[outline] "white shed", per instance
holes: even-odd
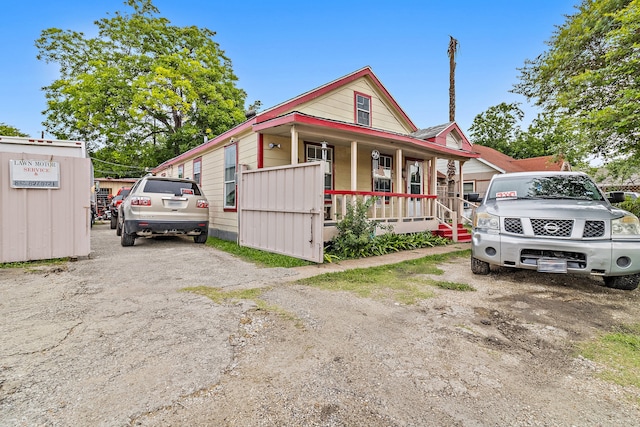
[[[0,136],[0,263],[71,257],[75,258],[90,255],[91,208],[91,188],[93,184],[92,164],[87,155],[85,142],[79,141],[55,140]]]

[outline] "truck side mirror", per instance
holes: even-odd
[[[610,192],[609,195],[608,199],[610,203],[619,203],[625,201],[625,196],[624,192]]]

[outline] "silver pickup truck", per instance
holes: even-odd
[[[618,202],[624,199],[623,193],[614,193],[610,199],[606,198],[589,176],[579,172],[525,172],[499,175],[493,177],[480,205],[474,212],[471,269],[474,274],[489,274],[491,265],[536,270],[540,272],[567,273],[602,276],[605,286],[618,289],[631,290],[636,289],[640,280],[640,222],[635,215],[612,206],[610,202]]]

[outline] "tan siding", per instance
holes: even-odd
[[[480,173],[497,173],[498,171],[492,168],[484,163],[479,161],[475,159],[473,159],[466,162],[463,167],[463,174]]]
[[[263,156],[264,167],[270,167],[288,165],[290,164],[291,150],[291,139],[289,138],[268,135],[264,137],[263,146],[264,149]],[[280,145],[280,148],[276,148],[270,149],[269,146],[270,143]],[[301,157],[304,152],[300,152]]]
[[[334,148],[334,185],[334,189],[339,190],[350,190],[351,186],[351,177],[350,166],[351,158],[350,147],[339,146]]]
[[[412,131],[400,122],[393,110],[383,101],[383,97],[375,90],[373,85],[367,79],[363,78],[324,96],[297,107],[297,110],[310,115],[351,123],[355,122],[354,92],[359,92],[371,96],[372,108],[372,127],[400,133],[408,133]]]

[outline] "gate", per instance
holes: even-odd
[[[301,164],[239,172],[238,186],[239,200],[238,206],[239,236],[239,245],[282,254],[319,263],[323,263],[324,179],[324,162],[311,162]]]

